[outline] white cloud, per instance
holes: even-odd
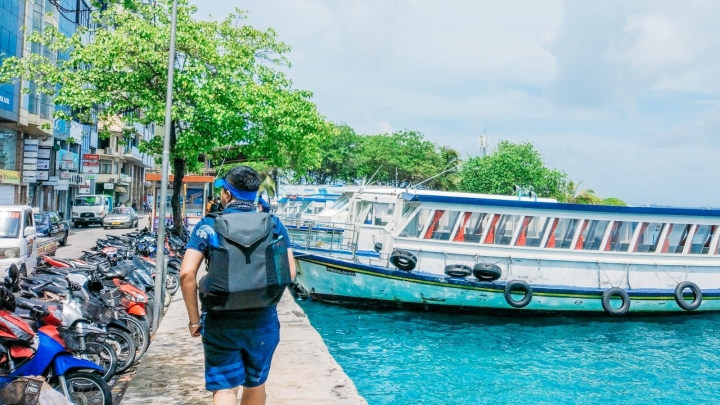
[[[635,204],[646,203],[720,206],[720,191],[706,188],[720,173],[712,158],[720,153],[720,36],[717,26],[720,2],[643,0],[629,1],[560,0],[487,2],[452,0],[250,0],[239,3],[228,0],[199,3],[201,14],[224,15],[236,6],[249,10],[249,22],[259,28],[273,27],[283,41],[292,46],[290,75],[297,87],[312,90],[320,111],[333,121],[346,123],[367,134],[407,128],[423,132],[432,140],[475,155],[478,137],[486,128],[493,144],[503,139],[532,141],[544,155],[549,165],[559,167],[602,195],[621,197]]]

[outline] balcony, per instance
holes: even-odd
[[[143,158],[142,154],[137,147],[133,146],[134,147],[127,147],[127,148],[124,152],[123,157],[128,161],[132,163],[142,165],[143,163]]]

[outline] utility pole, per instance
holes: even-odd
[[[177,16],[177,0],[173,0],[172,11],[169,54],[168,71],[168,78],[166,98],[165,125],[165,129],[162,159],[161,193],[159,209],[159,217],[157,233],[157,244],[155,286],[154,290],[155,294],[155,298],[153,311],[154,315],[152,331],[156,332],[159,325],[159,319],[162,314],[162,310],[164,306],[165,284],[165,279],[166,271],[164,249],[167,191],[169,179],[169,157],[170,139],[172,120],[172,103],[175,57],[175,47]]]

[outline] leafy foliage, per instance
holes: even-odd
[[[459,184],[462,191],[490,194],[513,195],[513,185],[531,188],[539,197],[550,197],[565,201],[565,193],[569,179],[565,173],[545,166],[540,154],[529,142],[516,144],[508,141],[501,141],[490,155],[472,158],[465,162],[459,174],[460,180]]]
[[[171,139],[171,155],[175,177],[173,204],[176,225],[181,223],[179,197],[184,172],[199,168],[198,156],[202,154],[220,161],[224,145],[235,145],[234,151],[250,158],[264,158],[270,165],[301,170],[319,165],[322,155],[321,145],[334,130],[315,109],[310,92],[294,89],[291,82],[278,68],[290,65],[284,56],[290,47],[277,40],[274,30],[261,31],[245,24],[245,14],[239,11],[220,21],[201,21],[194,18],[196,7],[189,5],[188,0],[178,0],[177,25],[177,53],[174,76]],[[95,26],[112,29],[81,30],[69,39],[50,26],[42,33],[32,33],[28,39],[69,56],[65,60],[33,54],[21,59],[5,59],[0,67],[0,82],[22,79],[36,81],[40,92],[55,95],[55,104],[71,107],[56,111],[56,118],[69,119],[73,117],[84,122],[93,122],[95,112],[100,123],[115,123],[120,116],[127,128],[135,124],[164,124],[167,69],[170,36],[171,0],[158,0],[149,6],[136,0],[110,2],[105,9],[93,13],[92,21]],[[140,145],[142,151],[158,154],[162,149],[162,138],[158,137]],[[108,126],[101,127],[104,136],[108,135]]]
[[[451,148],[443,147],[426,140],[421,133],[413,131],[401,131],[390,134],[370,135],[359,135],[347,125],[338,125],[335,137],[329,138],[323,149],[323,162],[320,167],[297,176],[297,180],[313,184],[323,184],[338,181],[361,184],[398,185],[414,186],[458,165],[459,161],[459,153]],[[457,175],[451,171],[423,183],[422,187],[446,190],[457,189]]]

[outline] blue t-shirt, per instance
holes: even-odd
[[[269,307],[245,310],[231,311],[209,312],[206,316],[215,318],[213,324],[220,322],[226,323],[232,327],[260,327],[276,321],[277,317],[276,307],[274,305]],[[208,245],[217,246],[217,236],[213,228],[215,222],[215,218],[209,217],[205,217],[195,225],[189,241],[186,246],[186,249],[193,249],[206,255],[207,251]],[[287,230],[277,217],[271,216],[274,223],[274,232],[276,237],[282,237],[288,249],[291,244]],[[231,207],[222,211],[223,214],[230,214],[244,212],[255,212],[243,208]],[[217,313],[217,317],[213,316]]]

